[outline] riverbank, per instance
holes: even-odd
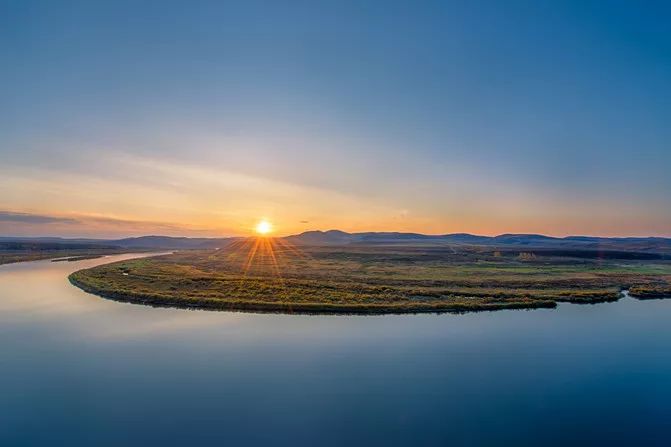
[[[68,279],[74,285],[89,293],[111,300],[158,307],[211,310],[257,312],[262,313],[319,314],[394,314],[417,313],[456,313],[513,309],[555,308],[558,303],[548,300],[535,300],[487,303],[483,302],[448,302],[403,304],[353,304],[312,302],[279,302],[255,301],[179,296],[168,296],[155,294],[131,292],[116,292],[108,289],[98,288],[81,280],[79,275],[71,274]]]
[[[72,283],[86,291],[109,299],[153,306],[260,312],[369,314],[484,311],[511,309],[553,308],[560,302],[589,304],[619,300],[622,290],[631,287],[635,291],[647,287],[671,284],[671,264],[637,262],[612,264],[558,259],[491,259],[483,255],[419,251],[407,248],[310,248],[299,253],[276,247],[271,251],[259,247],[252,253],[245,250],[216,250],[177,253],[172,255],[103,265],[73,273],[69,278]]]

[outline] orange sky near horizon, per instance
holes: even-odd
[[[486,235],[509,233],[538,233],[558,236],[575,235],[624,236],[671,236],[668,216],[646,213],[633,201],[623,202],[602,196],[586,197],[579,201],[566,198],[551,191],[507,184],[488,190],[490,184],[463,178],[440,185],[416,183],[414,187],[391,180],[364,189],[344,190],[193,164],[144,158],[126,154],[107,153],[89,164],[90,171],[66,172],[35,167],[0,170],[0,235],[28,236],[119,237],[151,234],[212,237],[250,235],[259,220],[264,218],[273,223],[273,235],[282,236],[309,230],[339,229],[347,232],[391,231],[439,234],[462,232]]]

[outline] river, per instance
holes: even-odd
[[[62,445],[66,446],[229,445],[353,446],[496,445],[667,445],[671,444],[671,300],[638,301],[628,297],[616,302],[593,305],[560,304],[556,309],[487,312],[458,315],[322,316],[233,313],[154,308],[106,300],[81,291],[67,282],[69,272],[133,256],[124,255],[74,262],[41,261],[0,266],[0,446]]]

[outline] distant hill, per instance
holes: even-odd
[[[355,240],[352,234],[337,230],[330,230],[328,231],[308,231],[300,234],[285,237],[284,239],[292,243],[299,245],[333,245],[348,244],[354,242]]]
[[[141,236],[143,237],[128,238],[109,241],[109,243],[124,248],[145,248],[168,249],[211,249],[224,247],[238,238],[198,238],[178,237],[156,236]]]
[[[504,234],[496,236],[483,236],[461,233],[438,235],[428,235],[416,233],[388,232],[371,232],[349,233],[337,229],[327,231],[310,231],[285,237],[286,241],[296,245],[310,246],[365,245],[388,245],[401,244],[424,245],[465,245],[491,247],[498,247],[502,249],[537,249],[607,251],[620,251],[671,254],[671,239],[655,237],[634,237],[616,238],[581,236],[572,236],[561,238],[535,234]],[[0,237],[0,242],[7,246],[18,243],[26,243],[52,247],[56,246],[108,248],[174,250],[222,248],[242,238],[199,238],[156,236],[144,236],[112,240],[96,239],[31,238]]]
[[[199,238],[156,236],[143,236],[138,237],[119,239],[73,239],[53,237],[36,238],[14,237],[0,237],[0,250],[4,246],[8,247],[20,244],[24,246],[31,244],[37,248],[42,249],[87,248],[111,248],[134,249],[172,249],[176,250],[193,249],[210,249],[223,247],[240,238]]]
[[[507,247],[526,247],[577,250],[607,250],[644,251],[671,253],[671,239],[655,237],[608,238],[602,237],[572,236],[561,238],[535,234],[504,234],[497,236],[481,236],[462,233],[439,235],[427,235],[415,233],[380,232],[347,233],[337,230],[328,231],[311,231],[286,237],[287,241],[297,245],[383,244],[452,244]]]
[[[96,242],[58,239],[52,238],[41,241],[39,240],[24,240],[18,239],[0,238],[0,252],[15,251],[39,251],[62,250],[110,250],[120,248],[113,244],[102,241]]]

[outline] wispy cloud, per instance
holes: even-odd
[[[80,223],[77,219],[66,217],[18,212],[0,210],[0,222],[33,224],[52,224],[56,223],[63,224],[75,224]]]
[[[64,235],[69,236],[114,237],[149,234],[206,236],[221,235],[217,230],[167,222],[154,221],[134,220],[98,215],[83,215],[61,216],[61,215],[0,210],[0,234],[5,235],[27,236],[38,235]]]

